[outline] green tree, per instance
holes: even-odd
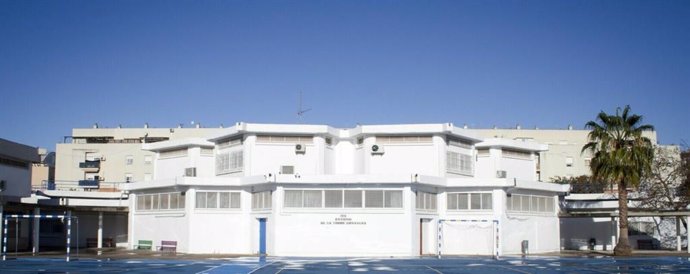
[[[641,125],[643,116],[630,113],[630,106],[624,108],[617,108],[615,115],[610,115],[602,111],[597,115],[596,120],[587,122],[585,127],[590,130],[588,137],[588,143],[583,146],[582,151],[590,151],[593,155],[590,166],[594,180],[615,183],[618,191],[619,213],[619,232],[620,237],[614,249],[614,256],[628,256],[632,253],[628,238],[628,188],[638,186],[643,175],[649,171],[653,158],[653,147],[651,141],[647,138],[642,136],[642,132],[655,130],[652,125]]]

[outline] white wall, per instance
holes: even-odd
[[[385,153],[381,155],[373,155],[368,151],[363,157],[370,157],[370,174],[394,174],[403,172],[411,174],[430,175],[438,175],[439,167],[437,157],[439,152],[433,144],[429,144],[411,145],[412,144],[398,145],[388,144],[382,145],[378,145],[384,148]]]
[[[271,173],[276,175],[280,170],[280,166],[294,166],[295,173],[304,175],[309,174],[319,174],[317,170],[319,156],[317,147],[313,144],[306,144],[306,153],[295,153],[295,144],[257,144],[252,147],[251,164],[251,175],[259,175]]]
[[[520,159],[503,157],[500,161],[500,167],[499,169],[507,171],[507,178],[516,178],[520,180],[532,180],[536,181],[536,169],[535,162],[531,160]]]

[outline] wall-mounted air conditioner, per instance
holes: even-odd
[[[281,166],[280,169],[280,173],[278,174],[294,174],[294,166],[290,166],[292,165],[288,166]]]
[[[507,172],[504,170],[497,170],[496,173],[496,177],[499,178],[506,178],[507,176]]]
[[[383,146],[382,146],[375,144],[371,146],[371,154],[376,155],[376,154],[380,155],[384,154],[384,150]]]
[[[188,177],[196,177],[196,167],[192,167],[188,168],[185,168],[185,176]]]
[[[303,144],[296,144],[295,147],[295,151],[296,153],[300,153],[304,154],[306,151],[306,146]]]

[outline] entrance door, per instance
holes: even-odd
[[[434,230],[432,226],[432,219],[420,219],[419,236],[419,240],[420,244],[419,248],[420,252],[420,255],[433,255],[433,247],[435,243],[434,238]]]
[[[265,255],[266,253],[266,218],[260,218],[258,219],[259,223],[259,255]]]

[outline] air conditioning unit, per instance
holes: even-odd
[[[188,177],[196,177],[196,167],[192,167],[188,168],[185,168],[185,176]]]
[[[104,156],[99,157],[101,158],[97,158],[101,161],[105,161],[106,159],[106,157]]]
[[[497,178],[506,178],[507,176],[507,172],[504,170],[497,170],[496,175]]]
[[[384,154],[384,150],[383,146],[380,146],[376,144],[375,144],[371,146],[371,154],[376,154],[380,155]]]
[[[298,153],[302,153],[302,154],[306,152],[306,146],[303,144],[296,144],[295,147],[295,152]]]
[[[281,166],[280,169],[280,174],[294,174],[294,166]]]

